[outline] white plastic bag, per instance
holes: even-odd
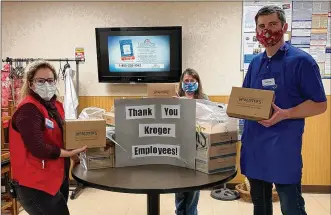
[[[198,99],[197,101],[196,99],[196,119],[197,123],[202,122],[216,123],[220,123],[228,121],[229,119],[228,115],[226,113],[226,105],[221,103],[212,102],[212,101],[202,99]]]
[[[221,124],[226,127],[226,130],[230,131],[234,131],[238,130],[238,120],[234,118],[229,117],[226,112],[227,106],[226,104],[209,101],[207,100],[200,99],[196,100],[196,123],[198,127],[203,127],[206,125],[212,126],[212,127],[216,125],[221,125]]]
[[[89,107],[84,109],[83,109],[79,116],[79,119],[103,119],[103,115],[106,111],[103,109],[95,107]]]

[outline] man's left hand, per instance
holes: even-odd
[[[266,120],[259,121],[260,124],[266,127],[269,127],[274,125],[281,121],[289,118],[289,114],[288,110],[284,109],[282,109],[277,106],[273,103],[272,102],[272,106],[274,110],[274,112],[270,119]]]

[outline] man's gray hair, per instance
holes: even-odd
[[[260,16],[269,15],[275,13],[277,13],[278,17],[282,24],[283,26],[286,22],[286,18],[285,13],[283,9],[279,7],[274,5],[269,5],[271,6],[265,6],[260,9],[257,13],[255,17],[255,23],[257,24],[258,17]]]

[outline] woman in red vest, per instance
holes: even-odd
[[[69,151],[63,149],[63,128],[64,110],[62,104],[57,99],[55,93],[57,89],[56,84],[58,78],[55,70],[53,66],[47,62],[41,61],[31,64],[25,71],[26,80],[22,88],[21,96],[22,100],[12,118],[9,131],[12,174],[13,180],[16,185],[15,188],[17,198],[27,213],[31,215],[69,215],[67,203],[69,192],[69,185],[68,178],[70,163],[70,158],[85,150],[85,147]]]

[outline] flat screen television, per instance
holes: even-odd
[[[179,82],[182,71],[182,26],[171,26],[167,27],[133,27],[111,28],[95,28],[96,38],[97,57],[98,69],[98,76],[99,82],[110,83],[168,83]]]

